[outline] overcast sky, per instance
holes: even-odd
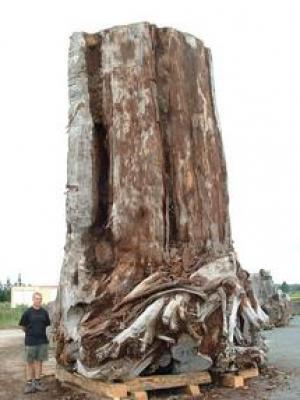
[[[262,268],[270,269],[276,281],[300,282],[300,239],[299,235],[300,177],[299,161],[300,129],[300,50],[300,1],[211,1],[141,1],[15,1],[11,0],[0,5],[0,49],[1,53],[0,72],[0,108],[1,112],[0,175],[1,190],[0,203],[0,280],[10,277],[14,281],[20,271],[25,282],[35,284],[57,284],[62,261],[65,232],[65,197],[67,141],[66,131],[68,106],[67,91],[67,61],[69,36],[74,31],[94,32],[117,25],[143,21],[154,23],[160,27],[169,26],[192,34],[202,39],[212,50],[217,103],[220,116],[228,171],[232,232],[236,248],[243,266],[252,272]]]

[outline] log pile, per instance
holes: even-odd
[[[288,325],[292,315],[292,311],[291,302],[289,296],[276,287],[271,276],[270,272],[262,269],[257,273],[251,274],[251,278],[253,289],[258,300],[262,308],[269,317],[269,327],[280,327]]]
[[[242,268],[232,245],[228,207],[227,176],[220,129],[215,101],[210,50],[198,39],[170,28],[158,28],[148,22],[111,28],[94,34],[75,33],[71,36],[69,55],[69,131],[67,205],[67,235],[57,303],[56,338],[58,363],[70,371],[76,371],[89,378],[108,380],[128,379],[140,375],[200,371],[214,368],[220,371],[232,370],[264,363],[266,352],[259,330],[268,320],[253,292],[249,274]]]

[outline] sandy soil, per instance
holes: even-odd
[[[288,328],[281,328],[266,332],[269,348],[270,346],[269,366],[259,377],[249,381],[249,386],[234,390],[208,386],[204,389],[205,395],[202,399],[213,400],[221,400],[225,399],[236,400],[282,400],[300,400],[300,348],[299,344],[300,330],[300,317],[296,317]],[[18,329],[0,330],[0,400],[19,400],[23,399],[48,400],[52,399],[67,400],[93,400],[99,397],[62,387],[54,377],[55,361],[50,351],[50,360],[45,363],[43,380],[48,389],[47,393],[38,393],[27,395],[23,395],[25,372],[23,358],[23,351],[24,333]],[[154,398],[172,398],[174,393],[164,391],[164,393],[154,393]]]

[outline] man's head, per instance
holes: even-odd
[[[33,307],[36,308],[40,308],[42,303],[42,297],[41,293],[37,292],[35,292],[32,297],[33,303]]]

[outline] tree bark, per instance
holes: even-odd
[[[209,368],[214,363],[223,369],[235,361],[233,348],[236,328],[241,342],[243,318],[257,329],[262,324],[247,298],[248,274],[241,269],[232,246],[228,207],[227,176],[220,129],[215,103],[210,50],[194,37],[170,28],[159,28],[146,22],[104,30],[95,34],[74,33],[71,37],[69,53],[69,133],[67,199],[67,232],[64,261],[61,271],[56,329],[57,335],[57,361],[68,369],[75,370],[90,378],[119,379],[157,371],[166,366],[176,372]],[[177,354],[186,354],[181,365]]]

